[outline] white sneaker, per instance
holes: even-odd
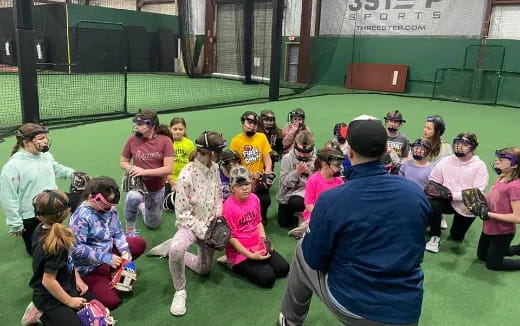
[[[302,238],[305,233],[307,232],[308,228],[308,223],[304,222],[298,226],[294,228],[288,232],[288,235],[294,238],[298,239]]]
[[[40,323],[40,318],[43,314],[42,312],[37,309],[33,302],[30,302],[28,306],[27,306],[23,316],[21,320],[21,324],[25,326],[30,325],[35,325]]]
[[[278,325],[281,326],[286,326],[286,323],[285,318],[282,312],[280,312],[278,321]]]
[[[446,219],[443,217],[442,216],[441,223],[441,229],[443,229],[444,230],[448,228],[448,225]]]
[[[217,259],[217,262],[227,268],[231,269],[232,267],[232,266],[227,260],[227,256],[225,255],[222,256]]]
[[[181,290],[175,292],[170,309],[171,314],[175,316],[181,316],[185,314],[186,312],[186,299],[187,295],[185,290]]]
[[[426,245],[426,250],[433,253],[437,253],[439,252],[440,242],[441,242],[440,237],[436,236],[432,236],[430,240]]]
[[[169,255],[169,250],[172,239],[171,237],[170,239],[169,239],[154,247],[148,251],[147,256],[157,256],[160,258],[167,258]]]

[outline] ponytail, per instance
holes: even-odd
[[[68,251],[73,247],[75,238],[71,230],[66,226],[61,223],[53,223],[51,228],[47,235],[42,239],[43,245],[43,249],[48,253],[52,255],[58,254],[61,251]]]
[[[33,198],[33,205],[37,219],[41,221],[45,225],[50,226],[50,231],[39,241],[42,241],[42,246],[45,252],[54,255],[62,251],[67,251],[73,247],[75,238],[71,230],[62,223],[70,213],[69,197],[62,191],[57,189],[55,190],[45,190]]]
[[[173,137],[169,128],[167,125],[162,124],[158,126],[156,130],[158,134],[166,136],[172,140],[173,142]]]
[[[15,137],[17,138],[17,141],[12,150],[10,156],[12,156],[19,151],[20,148],[23,147],[23,139],[19,137]]]

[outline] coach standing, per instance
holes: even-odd
[[[379,159],[386,150],[387,135],[384,127],[378,120],[353,120],[348,127],[349,157],[353,165],[346,173],[348,181],[343,185],[321,194],[313,211],[309,229],[303,240],[297,244],[285,294],[282,303],[279,325],[301,325],[307,314],[313,293],[319,297],[343,324],[355,326],[402,325],[417,325],[420,316],[423,293],[423,273],[420,267],[425,247],[424,235],[431,207],[423,191],[414,183],[401,177],[388,174]]]

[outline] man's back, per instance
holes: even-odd
[[[427,216],[431,208],[423,192],[415,183],[398,176],[388,175],[380,162],[373,161],[353,166],[348,182],[344,185],[324,193],[320,197],[313,211],[308,233],[304,238],[302,246],[305,260],[311,268],[325,272],[329,289],[334,298],[343,306],[353,313],[370,320],[398,324],[412,323],[419,319],[423,293],[422,286],[423,274],[420,268],[424,252],[424,234],[427,223]]]

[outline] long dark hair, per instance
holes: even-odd
[[[268,133],[264,126],[263,119],[267,117],[271,117],[275,119],[274,121],[272,130],[274,130],[277,137],[281,138],[283,135],[282,131],[278,126],[276,122],[275,113],[271,110],[268,109],[266,110],[261,111],[258,127],[258,132],[261,132],[267,135]]]
[[[432,123],[434,127],[434,135],[430,141],[432,149],[430,156],[434,158],[438,156],[440,153],[442,142],[441,136],[443,135],[446,129],[446,125],[444,119],[439,115],[435,115],[428,117],[426,121]]]
[[[83,194],[85,200],[90,195],[92,195],[100,193],[106,198],[110,197],[110,195],[115,194],[119,192],[119,188],[117,183],[113,178],[106,176],[96,177],[91,179],[88,183]]]

